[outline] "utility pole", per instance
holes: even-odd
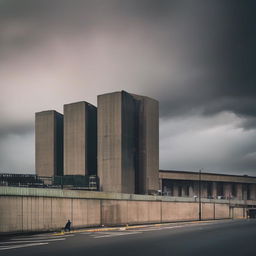
[[[199,193],[198,197],[199,199],[199,221],[201,221],[201,170],[200,168],[199,173],[198,187],[199,189],[198,188],[199,192],[198,190]]]

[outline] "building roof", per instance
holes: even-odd
[[[206,181],[214,181],[225,182],[246,183],[256,183],[256,177],[252,176],[244,175],[239,175],[223,174],[213,173],[201,172],[201,180]],[[199,178],[199,172],[182,171],[172,170],[159,170],[159,178],[164,179],[186,180],[198,180]]]

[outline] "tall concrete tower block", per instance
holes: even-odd
[[[100,181],[102,191],[125,193],[138,193],[145,194],[152,190],[158,190],[159,154],[159,139],[158,102],[149,98],[130,94],[123,91],[100,95],[98,97],[98,174]]]
[[[36,174],[39,176],[45,176],[50,177],[58,175],[63,175],[63,115],[53,110],[46,111],[35,113],[35,156]]]
[[[138,162],[139,168],[138,166],[137,191],[140,194],[145,194],[152,190],[159,190],[159,105],[158,101],[148,97],[136,95],[133,94],[133,96],[138,102],[138,108],[139,106],[138,115],[138,121],[139,125],[138,134],[139,141],[138,146],[138,156],[139,160]]]
[[[97,170],[97,111],[96,107],[86,102],[77,102],[73,103],[64,105],[64,175],[89,175],[96,174]]]

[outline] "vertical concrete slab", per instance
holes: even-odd
[[[235,219],[237,219],[244,218],[243,214],[244,216],[244,210],[245,209],[236,207],[234,208],[233,209],[233,216],[231,216]]]
[[[101,224],[101,204],[100,200],[88,200],[87,203],[87,222],[89,226],[96,226]]]
[[[44,176],[51,177],[55,175],[63,175],[63,116],[59,113],[53,110],[46,111],[35,113],[35,166],[37,176]]]
[[[31,212],[32,212],[31,197],[22,197],[23,203],[22,201],[23,207],[23,231],[30,231],[32,227],[31,223],[32,219]]]
[[[149,222],[149,202],[145,202],[141,201],[138,204],[138,221],[141,223],[145,223]]]
[[[162,202],[162,221],[165,222],[171,221],[188,220],[193,220],[198,219],[198,204],[196,203],[187,203],[169,202]]]
[[[192,181],[189,186],[189,197],[194,197],[195,195],[194,189],[194,185]]]
[[[52,212],[52,198],[43,197],[43,228],[46,230],[50,230],[52,227],[52,217],[53,213]]]
[[[39,197],[31,197],[31,229],[35,231],[38,230],[40,230],[39,223]]]
[[[41,197],[36,198],[38,199],[38,207],[37,205],[38,209],[38,230],[44,230],[44,199],[45,198]]]
[[[72,222],[72,199],[68,198],[52,198],[51,202],[52,204],[52,217],[51,215],[52,221],[51,219],[52,225],[51,223],[52,228],[57,228],[64,227],[69,218]]]
[[[179,187],[177,183],[174,183],[173,186],[173,196],[178,197],[179,195]]]
[[[138,154],[138,144],[139,140],[138,133],[138,126],[136,102],[131,95],[123,91],[121,92],[122,104],[121,102],[122,108],[121,118],[122,120],[122,130],[121,135],[122,145],[121,150],[122,150],[121,154],[122,160],[122,193],[135,193],[135,182],[136,184],[135,175],[138,173],[139,169],[138,163],[139,159]]]
[[[218,219],[228,218],[230,217],[229,212],[230,214],[229,209],[229,205],[225,204],[215,204],[215,218]]]
[[[122,111],[122,101],[121,92],[112,93],[98,96],[98,174],[100,181],[100,190],[108,192],[122,192],[122,117],[121,119]]]
[[[72,199],[72,224],[74,228],[77,228],[86,226],[88,224],[87,221],[87,200]]]
[[[235,185],[237,186],[237,198],[238,200],[242,200],[243,197],[242,184],[238,183],[240,184]]]
[[[227,198],[231,198],[232,192],[232,184],[228,183],[224,183],[224,197]]]
[[[0,208],[1,206],[0,215],[0,232],[11,232],[22,231],[22,220],[23,222],[22,215],[22,198],[20,197],[8,197],[4,196],[2,197],[1,198],[1,203]]]
[[[106,225],[124,224],[128,223],[127,212],[127,201],[111,200],[103,200],[102,203],[102,222],[105,226]]]
[[[138,207],[138,202],[134,201],[128,201],[127,204],[127,223],[130,224],[134,224],[138,223],[138,214],[139,216]]]
[[[97,112],[96,107],[86,102],[78,102],[64,105],[64,175],[81,175],[96,174],[97,158]]]
[[[160,223],[161,221],[161,202],[148,202],[148,221],[152,223]]]
[[[160,189],[159,184],[159,105],[158,101],[148,97],[137,95],[131,94],[138,102],[139,111],[138,120],[138,126],[139,135],[138,133],[139,143],[138,147],[139,155],[139,187],[138,192],[141,194],[146,194],[151,192],[149,191],[156,191]]]
[[[217,182],[212,182],[212,196],[213,198],[217,198]]]
[[[210,219],[214,219],[214,204],[212,203],[202,203],[202,219],[206,219],[204,220]]]

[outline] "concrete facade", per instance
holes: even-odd
[[[159,168],[159,105],[157,101],[148,97],[136,95],[133,94],[133,96],[138,102],[138,109],[139,135],[138,133],[139,141],[138,149],[139,153],[139,181],[137,193],[144,194],[151,190],[159,190],[159,176],[158,172]]]
[[[96,174],[97,170],[97,111],[96,107],[86,102],[77,102],[73,103],[64,105],[64,175],[87,175]]]
[[[98,174],[100,181],[102,191],[110,192],[131,193],[138,193],[145,194],[152,190],[158,190],[159,186],[158,181],[159,159],[159,139],[158,102],[152,99],[145,97],[131,94],[121,91],[98,96]]]
[[[39,176],[44,176],[51,177],[55,175],[63,175],[63,115],[53,110],[46,111],[35,113],[35,158],[36,174]]]
[[[232,199],[245,200],[256,200],[256,177],[234,175],[230,175],[210,173],[201,173],[201,179],[200,183],[201,189],[201,197],[206,198]],[[170,196],[185,196],[190,197],[199,196],[199,173],[192,172],[176,171],[163,171],[159,170],[159,176],[162,186],[162,194]]]
[[[0,204],[1,208],[0,215],[0,233],[38,231],[60,230],[69,218],[74,228],[108,225],[118,225],[152,223],[160,223],[178,221],[198,220],[199,205],[198,200],[183,197],[177,198],[143,195],[122,194],[112,193],[81,191],[29,188],[5,187],[0,187]],[[202,219],[215,219],[238,218],[246,217],[246,206],[256,207],[256,201],[235,201],[231,204],[229,200],[215,200],[203,199],[201,204],[202,210]]]

